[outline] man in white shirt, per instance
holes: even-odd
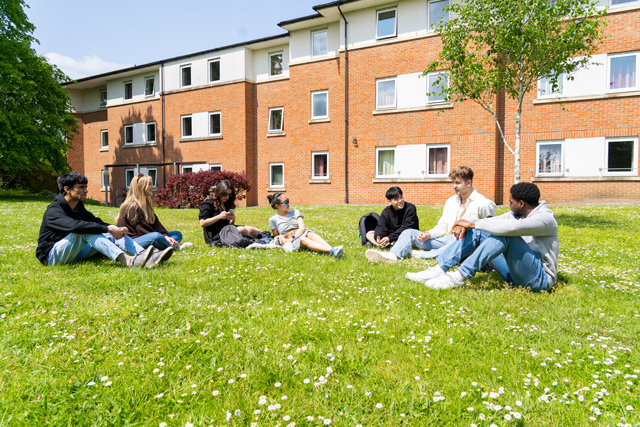
[[[458,220],[463,219],[473,221],[495,215],[495,203],[477,192],[473,187],[473,170],[466,166],[460,166],[451,170],[449,174],[455,194],[447,200],[444,206],[443,213],[435,227],[423,233],[418,230],[410,229],[403,231],[389,253],[375,250],[366,250],[366,257],[373,262],[380,262],[395,263],[400,259],[410,256],[424,258],[435,258],[450,244],[454,243],[456,239],[453,234],[454,225]],[[413,246],[418,247],[422,251],[412,251]]]

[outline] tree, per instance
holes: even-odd
[[[66,153],[70,146],[66,139],[78,129],[75,117],[70,113],[72,108],[68,93],[60,84],[69,78],[55,66],[48,63],[46,59],[38,55],[31,45],[38,42],[32,35],[35,28],[29,21],[24,10],[26,6],[23,0],[0,0],[0,174],[4,179],[22,177],[37,173],[58,173],[68,169]]]
[[[563,74],[571,80],[571,74],[589,64],[590,55],[594,53],[603,37],[604,22],[602,18],[607,10],[596,10],[596,1],[590,0],[463,0],[447,7],[451,19],[440,24],[435,31],[441,36],[443,46],[438,58],[424,71],[423,75],[438,70],[447,70],[436,82],[436,91],[446,95],[456,102],[472,100],[493,116],[503,142],[515,159],[514,182],[520,182],[520,143],[523,99],[535,87],[540,78],[548,78],[552,87],[557,88],[559,76]],[[498,95],[503,92],[516,103],[515,143],[513,147],[507,142],[495,103]]]

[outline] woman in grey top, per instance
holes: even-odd
[[[307,229],[306,228],[303,215],[296,209],[290,209],[289,200],[284,194],[279,192],[267,196],[272,208],[277,210],[277,213],[269,219],[269,227],[278,243],[287,251],[297,250],[301,248],[317,252],[327,252],[339,259],[344,256],[343,245],[333,247],[317,234]]]

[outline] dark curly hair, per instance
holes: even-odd
[[[64,173],[57,178],[58,192],[65,196],[66,194],[64,187],[68,187],[71,189],[77,184],[81,184],[85,185],[88,183],[88,179],[83,175],[77,172],[72,171]]]
[[[539,188],[535,184],[527,182],[521,182],[513,185],[510,189],[511,195],[514,200],[523,201],[529,205],[534,207],[538,205],[540,197],[540,193]]]
[[[284,193],[280,192],[277,192],[274,194],[267,195],[267,197],[272,208],[275,209],[277,204],[280,204],[279,200],[280,196]]]

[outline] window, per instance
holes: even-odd
[[[183,66],[180,68],[181,80],[181,87],[186,87],[191,86],[192,83],[191,78],[191,67],[192,66],[188,65],[187,66]]]
[[[448,88],[449,86],[448,76],[445,73],[439,72],[428,74],[428,104],[437,103],[448,102],[448,98],[446,94],[442,92],[442,86]]]
[[[395,171],[395,147],[388,148],[387,147],[383,148],[378,148],[376,151],[377,177],[394,177]]]
[[[109,145],[108,138],[108,130],[101,130],[101,141],[100,146],[101,150],[107,150]]]
[[[396,104],[396,77],[382,79],[376,80],[376,109],[395,108]]]
[[[99,96],[99,107],[101,108],[105,108],[107,105],[107,90],[101,90]]]
[[[379,38],[395,37],[396,35],[397,22],[396,17],[397,10],[395,9],[391,9],[381,10],[377,11],[377,27],[376,38],[381,39]]]
[[[328,33],[327,29],[322,29],[320,30],[316,30],[311,32],[312,44],[312,57],[326,55],[328,52]]]
[[[557,82],[555,86],[551,84],[551,79],[547,77],[541,78],[538,82],[538,97],[548,97],[553,96],[562,95],[563,91],[563,82],[564,76],[562,72],[558,77]]]
[[[552,175],[559,176],[563,175],[563,145],[562,141],[552,141],[550,142],[542,142],[537,144],[537,175],[543,176],[548,175]]]
[[[445,8],[449,6],[449,0],[439,0],[435,1],[430,1],[428,4],[428,13],[429,29],[436,29],[440,23],[445,22],[449,20],[449,12],[444,10]]]
[[[145,96],[154,96],[155,92],[155,78],[153,77],[147,77],[145,80]]]
[[[155,143],[156,141],[156,124],[154,123],[147,123],[146,126],[146,143]]]
[[[103,190],[109,191],[110,189],[109,173],[108,170],[103,170],[102,173],[102,186],[101,190],[105,191]]]
[[[209,113],[209,134],[212,135],[220,135],[221,133],[221,112],[217,111],[219,112],[213,112]]]
[[[325,90],[323,91],[312,92],[311,96],[312,100],[312,119],[317,119],[328,118],[328,91]]]
[[[193,166],[189,165],[190,166],[186,166],[186,165],[182,167],[182,172],[183,174],[188,173],[192,173],[193,171]]]
[[[130,187],[130,184],[135,175],[135,169],[126,169],[125,172],[125,187],[128,188]]]
[[[448,176],[449,170],[449,145],[434,145],[432,146],[427,146],[427,176]]]
[[[188,115],[190,116],[182,116],[181,119],[182,127],[181,125],[182,133],[182,137],[188,137],[192,136],[192,116]]]
[[[283,74],[283,51],[278,52],[274,52],[269,54],[269,68],[270,76],[275,76]]]
[[[220,80],[220,60],[221,59],[217,58],[209,61],[209,81],[211,82],[215,82]]]
[[[638,0],[611,0],[611,4],[612,6],[636,2]]]
[[[329,179],[328,168],[328,152],[316,152],[312,153],[312,179]]]
[[[157,169],[155,168],[150,168],[145,170],[145,168],[141,168],[141,172],[146,174],[151,177],[152,181],[154,187],[157,187]]]
[[[134,132],[133,125],[126,125],[128,126],[124,126],[124,140],[125,144],[133,144],[134,142]]]
[[[605,173],[613,175],[637,175],[637,148],[638,138],[616,138],[606,139],[605,166],[606,164]]]
[[[625,90],[637,88],[636,75],[636,55],[625,55],[623,56],[610,57],[609,66],[609,90]]]
[[[269,129],[268,127],[269,132],[283,132],[283,110],[282,106],[277,108],[270,108],[269,111]]]
[[[222,171],[222,165],[220,164],[213,164],[211,165],[210,166],[210,170],[213,171]]]
[[[129,100],[132,99],[132,82],[125,82],[124,85],[124,98],[125,100]]]
[[[283,188],[284,186],[284,163],[270,163],[270,187],[274,187]]]

